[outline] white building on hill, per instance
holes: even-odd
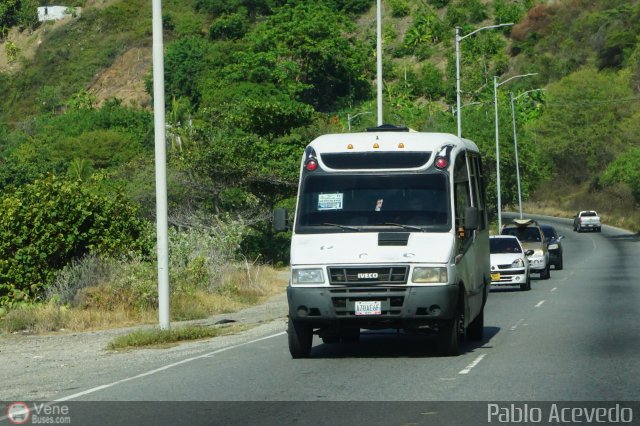
[[[71,7],[63,6],[44,6],[42,7],[38,7],[38,18],[40,22],[54,20],[58,20],[73,16],[74,18],[80,14],[80,8]]]

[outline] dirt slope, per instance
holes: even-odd
[[[144,76],[151,72],[152,56],[151,49],[133,48],[126,52],[115,60],[112,66],[97,74],[87,89],[96,96],[98,106],[108,99],[115,98],[121,99],[125,105],[144,107],[150,107],[151,99],[144,89]],[[70,17],[61,20],[44,23],[34,30],[18,31],[17,27],[10,31],[6,39],[0,43],[0,73],[14,74],[22,69],[24,62],[34,58],[40,45],[45,42],[47,32],[68,24],[75,18]],[[96,8],[104,8],[123,0],[86,0],[84,11]],[[7,56],[7,46],[11,42],[17,49],[17,57],[13,60]]]

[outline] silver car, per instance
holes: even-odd
[[[517,237],[525,250],[533,250],[532,254],[527,256],[530,263],[531,272],[538,273],[542,279],[550,279],[550,265],[548,249],[548,242],[542,230],[536,221],[532,219],[514,219],[512,223],[504,226],[501,232],[502,235],[511,235]]]
[[[525,251],[517,237],[508,235],[490,236],[491,287],[515,286],[519,286],[521,291],[526,291],[531,289],[529,260],[527,256],[533,254],[533,250]]]

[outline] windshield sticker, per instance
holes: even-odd
[[[376,203],[375,211],[381,211],[383,203],[383,199],[378,199]]]
[[[334,194],[319,194],[318,199],[318,211],[329,210],[339,210],[343,209],[343,193],[336,193]]]

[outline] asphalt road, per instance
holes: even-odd
[[[134,372],[127,371],[107,382],[76,391],[60,399],[67,401],[247,401],[251,403],[165,405],[165,409],[177,410],[196,423],[227,424],[301,424],[313,418],[312,424],[479,424],[487,421],[487,402],[592,401],[606,403],[640,400],[640,242],[639,236],[605,226],[600,233],[572,233],[570,220],[546,219],[539,221],[553,224],[564,238],[564,270],[552,270],[550,279],[542,280],[533,274],[532,291],[496,290],[491,292],[485,311],[485,340],[479,343],[465,342],[459,357],[438,357],[435,337],[398,334],[392,331],[363,333],[360,344],[325,345],[315,336],[311,359],[292,360],[288,352],[284,321],[263,336],[223,348],[190,355],[184,359]],[[118,407],[123,418],[144,412],[144,404]],[[150,405],[155,425],[170,417],[158,415],[158,405]],[[482,401],[481,406],[470,404],[458,406],[447,401]],[[634,423],[640,420],[639,407],[634,413]]]

